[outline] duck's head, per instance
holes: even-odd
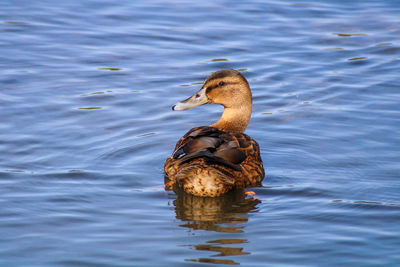
[[[183,110],[190,109],[203,104],[220,104],[227,108],[239,107],[245,105],[251,105],[252,99],[251,92],[247,81],[240,72],[230,69],[224,69],[213,73],[207,78],[199,91],[192,96],[183,101],[179,102],[171,108],[174,110]]]
[[[224,130],[239,132],[244,131],[250,119],[252,107],[252,94],[248,82],[240,72],[230,69],[224,69],[213,73],[206,79],[203,85],[197,93],[183,101],[179,102],[171,108],[174,110],[183,110],[190,109],[203,104],[220,104],[224,106],[224,112],[220,120],[211,126]]]

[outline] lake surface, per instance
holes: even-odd
[[[205,266],[218,264],[252,266],[400,266],[400,3],[396,1],[180,1],[120,1],[92,0],[46,1],[2,0],[0,7],[0,266]],[[217,198],[200,198],[164,190],[163,163],[172,151],[177,140],[192,127],[211,124],[219,118],[222,107],[207,105],[183,112],[172,111],[171,106],[194,93],[209,74],[221,68],[233,68],[241,71],[250,83],[254,96],[253,116],[246,133],[259,142],[266,172],[263,187],[250,189],[257,194],[252,198],[239,191]]]

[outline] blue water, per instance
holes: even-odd
[[[205,266],[219,264],[253,266],[400,266],[400,75],[400,3],[396,1],[183,1],[122,1],[92,0],[46,1],[2,0],[0,7],[0,266]],[[163,163],[172,151],[177,140],[190,128],[215,122],[222,111],[221,107],[207,105],[183,112],[173,112],[170,106],[194,93],[209,74],[221,68],[238,69],[247,77],[254,95],[253,117],[246,132],[260,144],[266,175],[262,188],[253,188],[255,199],[236,192],[214,199],[193,197],[164,190]]]

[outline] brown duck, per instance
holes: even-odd
[[[220,104],[224,106],[224,111],[220,119],[212,125],[193,128],[178,141],[172,154],[165,162],[164,170],[166,175],[166,187],[176,185],[183,188],[186,192],[197,196],[214,197],[225,193],[235,188],[241,188],[259,186],[265,176],[258,143],[250,137],[244,133],[250,119],[252,110],[252,94],[247,80],[237,71],[230,69],[223,69],[212,74],[207,78],[199,91],[189,98],[173,106],[172,110],[183,110],[206,104]]]

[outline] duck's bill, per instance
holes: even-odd
[[[199,91],[192,96],[185,100],[177,103],[177,104],[172,107],[173,110],[184,110],[193,108],[200,105],[206,104],[208,101],[208,99],[206,95],[206,91],[205,88],[201,88]]]

